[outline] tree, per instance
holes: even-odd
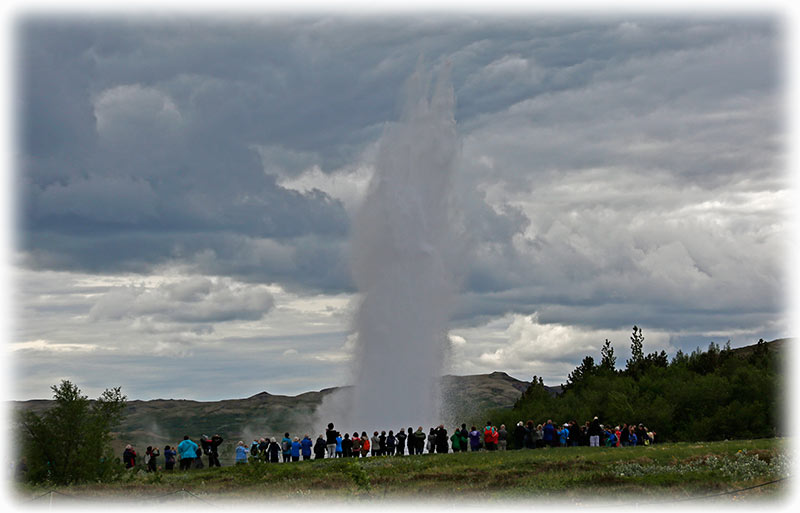
[[[606,338],[604,344],[601,350],[601,361],[599,367],[604,370],[609,371],[615,371],[616,359],[613,348],[610,341]]]
[[[594,359],[590,356],[586,356],[582,361],[580,365],[574,369],[572,373],[570,373],[567,379],[567,383],[563,386],[564,390],[568,390],[581,385],[583,381],[596,372],[597,367],[594,362]]]
[[[637,375],[642,370],[641,368],[644,361],[643,345],[644,337],[641,329],[634,325],[633,328],[633,332],[631,338],[631,358],[626,363],[626,372],[632,375]]]
[[[26,460],[28,468],[28,478],[33,481],[48,481],[58,484],[68,484],[108,478],[114,472],[115,462],[110,446],[112,431],[120,423],[127,398],[122,395],[119,387],[105,390],[97,400],[91,401],[83,395],[77,386],[66,379],[51,388],[54,394],[55,405],[41,415],[26,410],[20,414],[19,423],[22,440],[22,453]]]

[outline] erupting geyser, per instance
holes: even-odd
[[[380,142],[375,171],[365,200],[353,223],[352,248],[352,272],[361,297],[354,325],[357,336],[353,393],[337,406],[324,404],[319,413],[341,424],[341,429],[393,429],[421,424],[427,426],[439,422],[440,382],[447,345],[447,327],[453,290],[450,251],[453,246],[450,212],[451,181],[459,149],[454,113],[454,94],[447,69],[440,73],[431,92],[431,77],[419,69],[408,81],[402,117],[399,122],[386,127]]]

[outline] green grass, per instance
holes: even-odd
[[[85,499],[124,498],[139,500],[173,493],[189,500],[224,501],[236,500],[255,501],[265,498],[355,501],[423,498],[433,500],[463,500],[549,498],[557,500],[629,502],[647,500],[673,500],[729,492],[788,476],[787,441],[782,438],[702,443],[678,443],[632,448],[575,448],[451,454],[301,462],[289,464],[252,464],[181,472],[150,474],[139,472],[128,473],[118,482],[55,488],[56,492]],[[721,499],[760,497],[778,498],[788,487],[788,481],[782,481]],[[52,488],[19,485],[19,500],[38,497]]]

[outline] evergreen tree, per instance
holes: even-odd
[[[616,362],[616,358],[614,354],[614,350],[609,340],[605,339],[604,345],[601,349],[601,357],[600,368],[607,371],[615,371]]]
[[[626,372],[631,375],[637,375],[641,372],[644,360],[643,345],[644,337],[641,329],[634,325],[633,328],[633,332],[631,338],[631,358],[626,363]]]

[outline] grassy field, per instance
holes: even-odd
[[[522,500],[532,498],[579,503],[641,504],[690,500],[703,502],[749,500],[756,498],[781,499],[789,489],[789,480],[763,485],[789,476],[788,447],[785,438],[705,443],[681,443],[632,448],[576,448],[467,453],[302,462],[287,464],[252,464],[181,472],[148,474],[140,471],[127,473],[119,482],[55,488],[19,486],[17,500],[24,503],[46,500],[60,503],[81,501],[130,500],[155,504],[174,501],[219,504],[233,501],[292,500],[349,502],[422,499],[434,501]]]

